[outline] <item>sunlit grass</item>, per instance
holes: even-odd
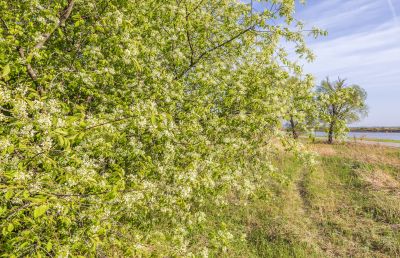
[[[258,194],[258,198],[247,207],[240,209],[232,207],[225,212],[224,220],[234,228],[244,224],[247,234],[247,245],[231,249],[232,256],[245,257],[394,257],[400,256],[400,207],[399,203],[400,193],[400,150],[378,146],[373,147],[347,143],[335,145],[318,143],[310,144],[310,148],[319,154],[318,164],[313,170],[305,168],[302,162],[297,161],[294,157],[277,156],[275,163],[281,173],[278,178],[272,177],[267,185]]]
[[[396,143],[400,143],[400,140],[384,139],[367,138],[366,138],[365,139],[361,139],[367,141],[382,142],[387,142]]]

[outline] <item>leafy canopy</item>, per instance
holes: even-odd
[[[330,134],[334,133],[338,137],[342,136],[348,130],[347,125],[349,123],[355,122],[367,115],[368,109],[366,102],[367,94],[364,89],[357,85],[350,85],[346,84],[346,80],[340,78],[336,81],[331,82],[328,77],[317,87],[318,101],[319,108],[322,121],[329,125],[328,129]]]

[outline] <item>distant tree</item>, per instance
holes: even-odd
[[[296,77],[290,77],[287,81],[285,85],[289,95],[288,112],[288,127],[294,139],[298,139],[300,131],[307,131],[313,128],[316,120],[317,115],[314,96],[316,94],[312,91],[314,82],[311,76],[307,75],[305,79],[303,79]]]
[[[338,80],[332,82],[326,77],[317,88],[316,92],[317,94],[317,103],[319,107],[320,115],[320,119],[327,125],[328,143],[333,143],[333,139],[343,135],[348,130],[347,123],[355,122],[366,116],[368,112],[368,108],[366,104],[367,93],[364,89],[357,85],[347,85],[345,79],[338,78]]]

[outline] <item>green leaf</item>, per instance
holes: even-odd
[[[58,28],[58,32],[61,37],[65,36],[64,35],[64,34],[60,28]]]
[[[60,146],[63,147],[65,144],[64,136],[63,138],[61,135],[57,135],[57,139]]]
[[[43,206],[36,207],[34,211],[34,218],[37,218],[43,215],[48,209],[49,208],[48,205],[41,205]]]
[[[10,225],[9,223],[7,228],[8,232],[12,232],[14,230],[14,226],[11,222]]]
[[[133,59],[134,66],[135,68],[138,72],[142,72],[142,68],[138,61],[135,59]]]
[[[7,64],[3,67],[2,74],[2,78],[8,77],[7,76],[10,72],[10,68],[9,64]]]
[[[49,253],[51,251],[53,246],[51,242],[49,241],[46,245],[46,249]]]
[[[14,193],[12,190],[8,190],[5,195],[5,199],[8,200],[9,200],[13,197]]]

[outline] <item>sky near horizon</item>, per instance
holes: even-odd
[[[306,23],[308,28],[315,26],[328,31],[328,36],[315,39],[307,38],[308,47],[312,49],[316,56],[316,60],[312,63],[304,63],[304,72],[314,74],[317,84],[328,76],[333,80],[339,76],[347,79],[349,84],[357,84],[364,88],[368,94],[367,103],[369,107],[369,115],[361,121],[350,126],[400,126],[400,0],[307,0],[306,5],[297,4],[295,17]],[[254,8],[259,9],[263,6],[255,2]]]

